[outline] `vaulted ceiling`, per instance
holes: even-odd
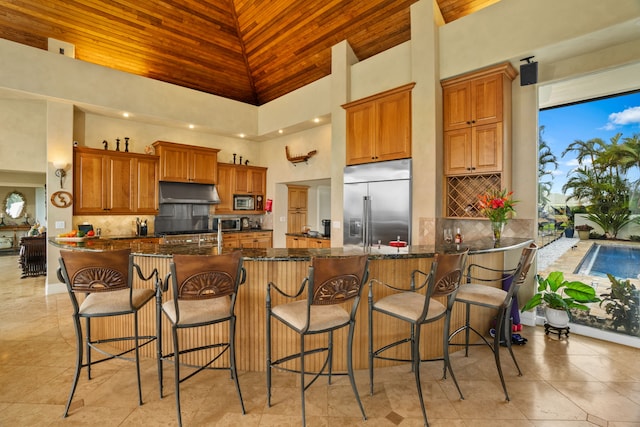
[[[49,37],[74,45],[77,59],[254,105],[264,104],[330,74],[331,64],[331,47],[343,40],[347,40],[360,61],[410,40],[410,7],[416,0],[49,0],[5,0],[0,3],[0,38],[47,50]],[[474,12],[500,0],[436,0],[445,24]]]

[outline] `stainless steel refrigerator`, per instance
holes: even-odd
[[[411,159],[406,159],[344,167],[344,245],[357,245],[367,247],[374,245],[389,245],[389,242],[399,239],[410,244],[411,228],[411,184],[412,168]]]

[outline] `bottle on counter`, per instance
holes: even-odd
[[[456,232],[454,239],[454,241],[457,245],[458,244],[462,243],[463,239],[460,228],[458,228],[457,227]]]

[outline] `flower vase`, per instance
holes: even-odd
[[[491,221],[491,226],[493,238],[494,241],[500,241],[501,237],[502,237],[503,231],[505,224],[505,222],[499,221]]]

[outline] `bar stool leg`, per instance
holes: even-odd
[[[347,368],[350,381],[353,390],[358,404],[360,408],[363,417],[363,421],[367,419],[360,397],[356,386],[354,373],[352,360],[354,332],[355,326],[354,322],[351,322],[349,326],[348,342],[347,349]]]
[[[66,405],[64,415],[63,413],[63,418],[67,417],[70,406],[77,386],[82,365],[83,353],[82,331],[79,317],[74,316],[74,325],[76,333],[77,348],[76,369],[75,368],[74,378],[68,401]]]
[[[302,422],[303,427],[307,426],[306,425],[305,406],[305,362],[304,351],[305,347],[304,338],[304,334],[300,334],[300,373],[301,395]]]
[[[424,402],[420,376],[420,364],[421,360],[419,347],[420,345],[420,325],[412,326],[411,352],[412,354],[412,368],[414,372],[417,390],[422,413],[425,426],[429,426]]]
[[[230,361],[231,375],[234,380],[238,396],[240,400],[242,413],[244,416],[245,412],[245,409],[240,388],[236,365],[235,344],[235,321],[236,319],[235,316],[230,319],[230,329],[229,333],[230,341]]]
[[[179,354],[178,337],[177,328],[174,324],[172,327],[172,333],[174,353],[174,366],[175,386],[175,390],[177,413],[177,417],[178,425],[182,426],[181,412],[180,399],[180,369]]]
[[[140,365],[139,348],[139,331],[138,314],[137,310],[134,314],[134,330],[135,338],[134,336],[135,350],[136,373],[137,375],[138,389],[139,405],[143,404],[141,385]]]

